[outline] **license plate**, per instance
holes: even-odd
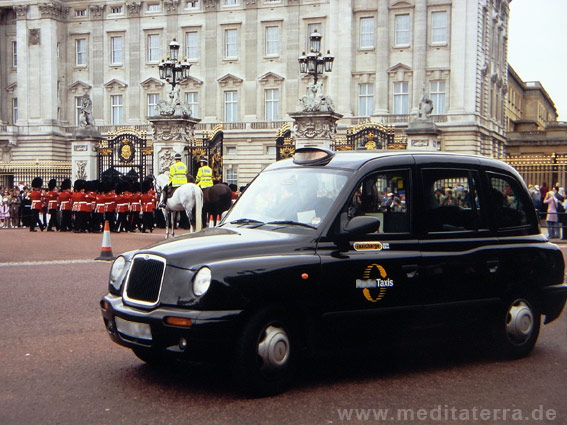
[[[117,329],[119,332],[127,336],[145,340],[152,340],[151,329],[149,324],[143,323],[134,322],[125,320],[115,316],[115,321]]]

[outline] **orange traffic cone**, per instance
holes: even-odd
[[[211,213],[208,227],[211,228],[215,227],[214,226],[214,223],[213,216]]]
[[[113,256],[111,245],[109,223],[106,219],[104,228],[102,244],[100,256],[96,257],[95,260],[102,260],[111,261],[117,258]]]
[[[221,219],[220,213],[218,216],[217,214],[216,225],[218,225],[220,223]]]

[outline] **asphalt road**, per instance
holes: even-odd
[[[265,399],[246,399],[236,391],[223,368],[193,364],[179,363],[165,369],[155,370],[142,363],[130,351],[112,343],[106,334],[97,303],[105,292],[109,263],[92,261],[100,254],[102,234],[33,233],[23,230],[0,230],[0,294],[2,318],[0,329],[0,425],[73,424],[334,424],[342,423],[435,424],[493,424],[520,423],[567,424],[567,320],[564,313],[558,321],[543,327],[537,347],[529,358],[501,363],[477,348],[480,344],[465,335],[442,335],[433,340],[423,334],[418,341],[355,357],[340,357],[303,363],[294,386],[285,394]],[[163,238],[161,231],[153,234],[111,234],[113,254],[150,244]]]

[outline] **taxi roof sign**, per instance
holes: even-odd
[[[336,153],[327,149],[320,148],[316,147],[304,147],[296,149],[293,161],[295,164],[302,165],[325,165],[329,163]]]

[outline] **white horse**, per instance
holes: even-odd
[[[172,213],[184,211],[185,212],[191,224],[192,211],[195,207],[195,222],[194,231],[200,231],[202,228],[203,193],[200,187],[193,183],[186,183],[176,189],[174,193],[167,201],[166,208],[162,208],[166,223],[166,238],[169,238],[169,227],[171,224],[171,235],[175,237],[175,221]],[[155,186],[159,201],[161,198],[162,191],[167,188],[169,182],[169,178],[167,174],[160,174],[155,179]]]

